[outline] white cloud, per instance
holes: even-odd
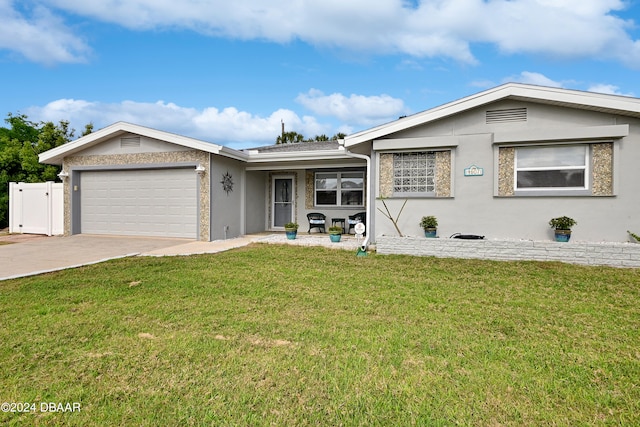
[[[305,94],[300,94],[296,100],[317,115],[326,117],[328,122],[321,122],[313,115],[301,115],[289,109],[279,109],[266,116],[260,116],[232,107],[221,108],[209,107],[202,109],[183,107],[170,102],[160,101],[153,103],[137,102],[128,100],[118,103],[107,103],[73,99],[59,99],[42,106],[29,107],[25,112],[33,121],[68,121],[79,133],[87,123],[93,123],[97,130],[119,120],[184,135],[232,147],[241,148],[274,143],[281,131],[282,121],[288,131],[295,131],[310,138],[323,134],[331,136],[339,132],[352,133],[355,127],[375,125],[385,121],[394,120],[400,115],[408,113],[403,101],[386,95],[372,96],[351,95],[347,97],[341,94],[326,95],[312,88]]]
[[[549,78],[542,74],[534,72],[524,71],[519,75],[510,77],[504,80],[506,82],[513,82],[536,85],[552,87],[561,88],[564,86],[562,82],[555,81]]]
[[[522,53],[569,58],[595,58],[616,60],[633,67],[640,67],[640,42],[630,34],[635,22],[622,18],[626,4],[621,0],[422,0],[416,3],[397,0],[326,0],[322,1],[308,0],[236,0],[232,1],[212,0],[109,0],[97,1],[75,0],[33,0],[54,10],[124,26],[133,30],[164,29],[189,29],[206,35],[244,39],[258,39],[282,43],[297,39],[314,45],[375,54],[399,53],[415,57],[444,57],[471,64],[478,62],[472,48],[477,44],[494,45],[507,54]],[[0,0],[9,14],[9,24],[25,26],[39,39],[51,38],[50,44],[59,53],[51,58],[62,62],[82,57],[86,46],[72,32],[50,16],[42,20],[55,32],[41,30],[34,19],[30,22],[10,8],[10,0]],[[14,48],[34,60],[38,60],[34,50],[47,57],[47,49],[37,50],[37,43],[28,43],[28,36],[24,46],[20,43]],[[2,47],[12,50],[5,35]]]
[[[334,117],[345,123],[353,124],[366,125],[378,124],[385,121],[396,120],[398,116],[407,114],[408,110],[401,99],[394,98],[388,95],[371,96],[367,96],[352,94],[348,97],[339,93],[334,93],[330,95],[326,95],[322,92],[316,89],[311,89],[305,94],[300,94],[295,100],[318,115]]]
[[[469,85],[476,88],[487,89],[496,86],[496,84],[494,81],[487,79],[478,79],[478,80],[471,81]],[[512,79],[506,79],[504,82],[515,81]]]
[[[483,15],[487,18],[494,15],[495,19],[483,20],[485,27],[480,31],[479,38],[491,43],[495,43],[504,53],[531,53],[572,58],[580,57],[617,59],[626,62],[630,60],[640,66],[640,56],[628,58],[616,47],[624,46],[626,50],[637,43],[626,31],[631,24],[611,13],[623,10],[624,4],[619,0],[566,0],[562,1],[544,0],[520,0],[516,1],[496,1],[487,3]]]
[[[615,85],[609,84],[595,84],[590,86],[587,90],[591,92],[595,92],[599,93],[615,95],[630,96],[632,97],[635,96],[633,93],[624,93],[620,92],[619,87]]]
[[[2,16],[2,23],[0,27],[0,50],[7,50],[17,52],[31,61],[46,64],[83,62],[91,50],[81,37],[74,34],[72,30],[65,25],[60,18],[51,13],[48,9],[37,5],[29,16],[13,8],[12,0],[0,0],[0,16]]]
[[[118,121],[124,121],[217,143],[230,147],[241,148],[275,143],[276,137],[281,133],[281,121],[285,122],[287,129],[296,131],[308,137],[323,134],[333,135],[332,126],[319,123],[314,117],[308,116],[301,117],[291,110],[282,109],[275,111],[265,118],[230,107],[219,109],[212,107],[199,110],[161,101],[154,103],[146,103],[127,101],[111,104],[70,99],[59,99],[41,107],[31,107],[25,111],[31,120],[57,122],[61,120],[69,121],[72,127],[81,132],[86,124],[91,123],[98,129]]]

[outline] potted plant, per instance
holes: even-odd
[[[569,242],[571,235],[571,227],[577,224],[575,220],[571,218],[566,216],[561,217],[553,218],[548,222],[551,228],[555,229],[555,240],[559,242]]]
[[[329,235],[331,242],[340,242],[342,233],[343,233],[343,228],[340,226],[332,226],[328,228],[329,234]]]
[[[437,228],[438,222],[436,216],[423,216],[421,220],[419,225],[423,228],[425,237],[430,238],[435,238],[437,233]]]
[[[285,231],[287,239],[292,240],[296,239],[298,227],[300,226],[297,223],[293,222],[289,222],[285,224]]]

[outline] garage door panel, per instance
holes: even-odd
[[[149,169],[145,170],[91,171],[81,172],[81,232],[93,234],[114,234],[197,238],[197,176],[192,169]]]

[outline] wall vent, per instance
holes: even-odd
[[[121,137],[120,142],[121,148],[125,148],[140,147],[140,137],[138,136],[136,137]]]
[[[513,108],[515,109],[491,110],[486,111],[486,124],[498,123],[521,122],[527,122],[527,108]]]

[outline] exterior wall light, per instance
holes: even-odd
[[[205,167],[200,164],[195,168],[195,170],[199,176],[200,175],[204,174],[205,171]]]
[[[68,179],[69,173],[67,171],[63,170],[57,175],[63,182],[67,177]]]

